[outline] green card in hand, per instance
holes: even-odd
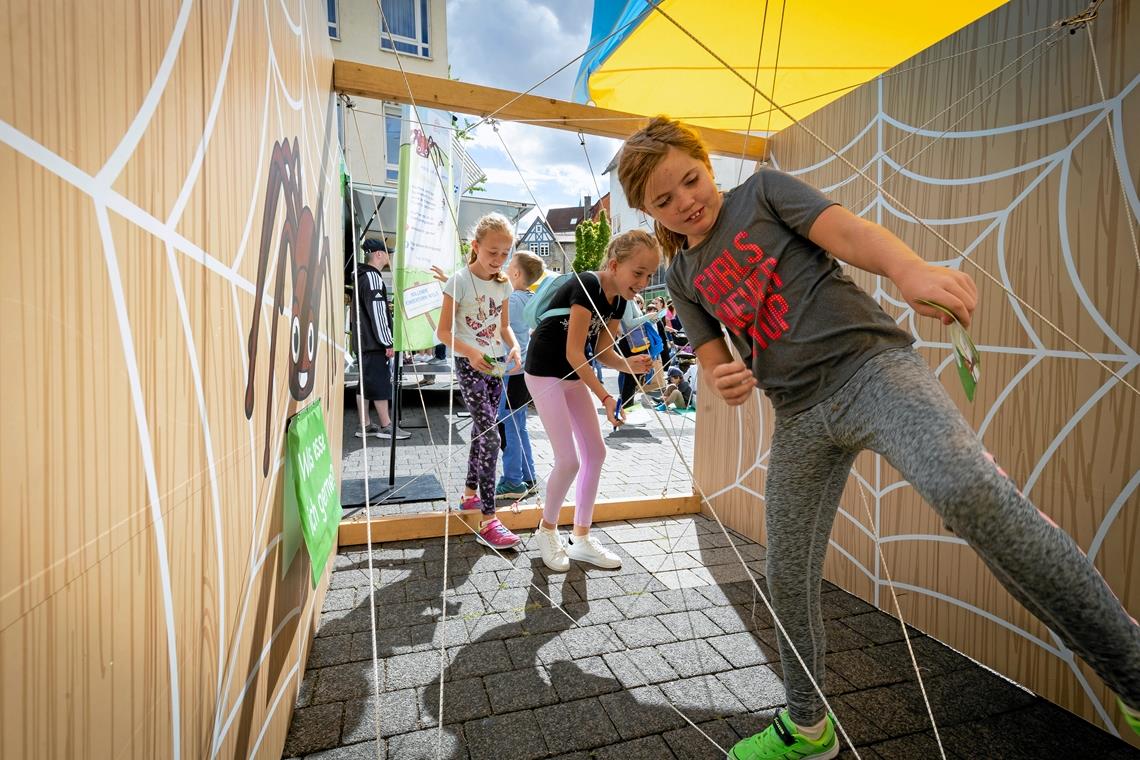
[[[972,340],[960,323],[956,315],[946,307],[934,302],[923,299],[916,299],[921,303],[935,308],[950,316],[953,320],[950,326],[950,339],[955,352],[959,377],[968,400],[972,402],[974,398],[977,385],[980,379],[980,354]]]

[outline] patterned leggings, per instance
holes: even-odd
[[[498,411],[502,389],[502,380],[475,370],[466,358],[456,356],[455,362],[461,397],[472,417],[471,438],[466,486],[479,492],[483,515],[494,515],[495,509],[496,469],[500,444],[498,428]]]

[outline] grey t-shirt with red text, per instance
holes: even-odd
[[[869,295],[845,275],[835,259],[806,236],[817,218],[833,202],[806,183],[778,170],[764,168],[724,195],[722,208],[708,236],[696,247],[676,252],[667,272],[667,285],[691,344],[696,347],[722,335],[721,324],[781,417],[808,409],[833,394],[871,357],[887,349],[909,346],[913,341]]]

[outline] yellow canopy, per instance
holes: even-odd
[[[1001,5],[1004,0],[953,0],[936,4],[911,0],[786,0],[662,0],[660,7],[751,82],[799,119],[951,34]],[[792,123],[779,112],[772,112],[767,102],[663,16],[646,5],[643,18],[600,60],[587,59],[581,72],[589,100],[601,107],[648,115],[666,113],[692,123],[733,130],[778,131]],[[595,28],[594,37],[607,33]],[[628,3],[625,18],[630,18]]]

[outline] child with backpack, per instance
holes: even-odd
[[[572,559],[605,568],[620,568],[622,559],[602,546],[590,532],[593,509],[606,450],[592,394],[602,403],[609,423],[615,426],[622,424],[619,404],[598,379],[585,357],[588,346],[604,365],[633,374],[645,373],[651,365],[647,353],[624,359],[617,354],[613,341],[621,334],[620,322],[628,300],[645,287],[660,264],[660,250],[654,237],[643,230],[631,230],[611,240],[601,271],[569,274],[544,280],[527,307],[528,322],[534,326],[525,367],[525,380],[553,450],[555,462],[547,483],[542,521],[536,534],[543,563],[553,571],[566,572]],[[565,493],[577,475],[573,529],[565,546],[556,528]]]
[[[499,418],[501,422],[503,474],[496,489],[496,497],[506,499],[520,499],[536,492],[537,486],[531,445],[526,426],[527,407],[531,400],[521,364],[509,372],[504,379],[505,387],[499,409]],[[519,345],[522,358],[525,363],[531,330],[526,322],[525,310],[529,301],[536,296],[530,289],[543,275],[542,259],[530,251],[516,250],[507,266],[507,277],[513,289],[509,299],[510,325]]]
[[[464,495],[460,505],[461,510],[481,510],[482,516],[477,537],[480,542],[494,549],[512,548],[519,543],[519,537],[504,526],[495,515],[495,479],[499,448],[498,415],[503,384],[494,367],[505,352],[507,368],[521,364],[519,345],[510,325],[509,300],[513,288],[501,271],[515,240],[509,221],[502,214],[490,213],[479,220],[473,233],[468,263],[449,278],[443,288],[444,294],[437,335],[441,342],[452,347],[458,384],[463,401],[471,415],[472,433]]]

